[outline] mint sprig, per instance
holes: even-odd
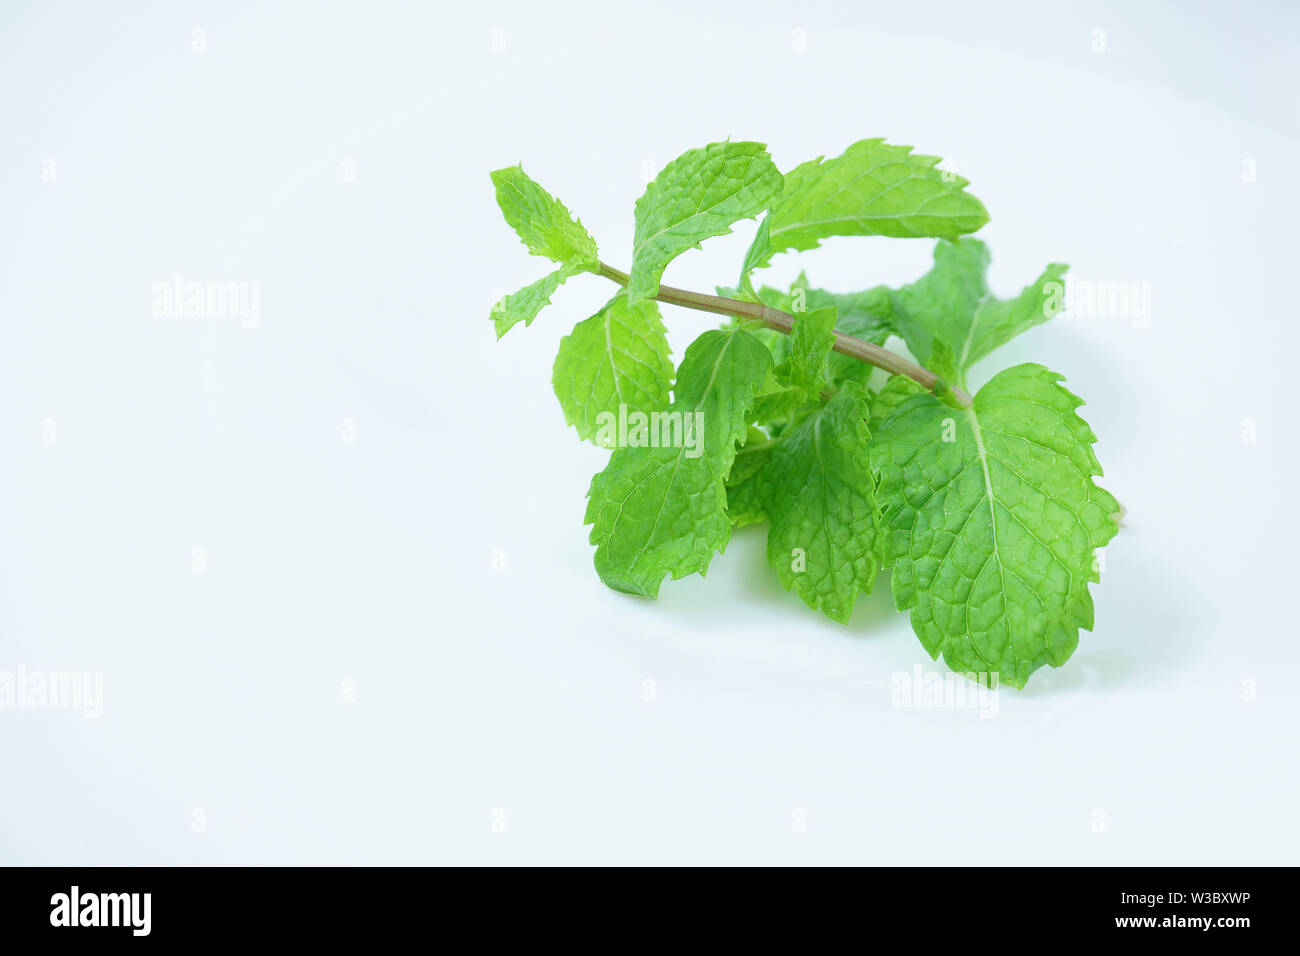
[[[492,173],[498,204],[529,252],[552,260],[558,268],[493,306],[497,335],[537,317],[562,282],[587,271],[624,287],[562,340],[552,379],[565,419],[582,437],[613,449],[608,464],[590,483],[587,512],[598,575],[613,589],[655,598],[664,579],[704,573],[738,526],[768,523],[768,561],[784,586],[835,621],[848,622],[858,594],[870,592],[881,569],[891,569],[893,594],[929,654],[980,680],[1021,687],[1037,667],[1064,665],[1094,618],[1088,583],[1098,581],[1096,551],[1116,534],[1118,504],[1094,479],[1102,473],[1092,448],[1096,439],[1058,373],[1030,363],[1001,371],[971,397],[966,378],[972,365],[1018,334],[1055,315],[1065,265],[1051,264],[1015,297],[997,298],[987,285],[988,249],[969,235],[989,218],[963,178],[936,169],[937,158],[868,138],[831,160],[813,159],[782,175],[761,143],[725,141],[688,151],[665,167],[637,201],[630,271],[601,262],[594,239],[562,203],[515,166]],[[840,294],[817,288],[803,274],[787,289],[755,284],[754,274],[779,253],[813,249],[832,235],[936,239],[933,269],[910,284]],[[679,254],[754,217],[762,217],[734,288],[707,294],[662,285],[663,272]],[[657,302],[723,315],[723,327],[699,335],[674,371]],[[883,346],[900,338],[911,357]]]

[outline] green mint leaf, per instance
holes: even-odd
[[[927,390],[917,382],[902,375],[892,375],[878,392],[871,399],[871,420],[878,423],[884,421],[899,406],[912,397],[926,394]]]
[[[772,355],[774,363],[783,363],[789,353],[790,337],[784,333],[764,326],[744,325],[748,330],[767,345]]]
[[[698,246],[703,239],[730,233],[732,223],[759,215],[781,190],[782,178],[762,143],[748,142],[723,142],[688,151],[667,165],[636,202],[634,246],[628,291],[632,303],[656,295],[665,266],[680,253]]]
[[[546,257],[561,263],[577,261],[594,266],[598,258],[597,243],[564,205],[524,173],[521,165],[496,170],[491,175],[498,203],[508,223],[516,232],[532,254]]]
[[[754,292],[754,297],[763,304],[793,314],[824,308],[833,307],[837,310],[836,330],[882,346],[890,335],[896,333],[893,316],[893,291],[885,286],[877,286],[861,292],[835,293],[811,285],[805,273],[801,273],[786,292],[766,285]],[[718,295],[734,295],[734,290],[718,289]]]
[[[834,236],[936,237],[953,239],[981,228],[989,219],[983,204],[965,190],[968,180],[936,168],[937,157],[912,154],[911,147],[886,144],[882,139],[867,139],[854,143],[840,156],[830,160],[820,158],[805,162],[786,175],[782,193],[768,214],[770,222],[762,243],[765,248],[752,249],[745,262],[752,267],[765,266],[773,254],[788,250],[806,250],[818,247],[822,239]]]
[[[827,383],[827,366],[834,340],[835,311],[833,307],[796,314],[791,332],[787,335],[762,327],[751,330],[768,346],[775,363],[766,374],[755,395],[752,419],[766,426],[784,424],[810,400],[817,399]]]
[[[770,229],[771,219],[770,215],[764,217],[760,223],[743,262],[738,288],[752,294],[753,290],[751,275],[754,270],[763,266],[773,255],[770,239]]]
[[[566,264],[515,293],[504,297],[492,306],[491,315],[498,339],[521,320],[527,327],[548,303],[561,284],[574,275],[587,270],[586,265],[578,260]]]
[[[815,398],[826,383],[827,365],[835,340],[835,329],[837,312],[834,306],[795,313],[790,339],[788,363],[790,384],[804,390],[810,398]]]
[[[730,473],[726,481],[727,509],[732,525],[737,528],[766,521],[766,513],[761,494],[761,474],[779,440],[770,438],[761,430],[751,426],[744,444],[738,450]]]
[[[576,325],[570,335],[562,338],[553,371],[553,386],[568,423],[575,426],[581,439],[595,438],[601,425],[633,412],[649,413],[667,406],[673,369],[664,327],[654,300],[631,305],[622,291],[594,315]]]
[[[799,311],[801,307],[809,310],[834,306],[838,313],[836,330],[881,346],[896,330],[893,314],[893,291],[885,286],[877,286],[863,291],[850,293],[836,293],[811,286],[805,273],[801,273],[791,287],[791,311]],[[800,302],[800,290],[804,291]]]
[[[786,429],[761,474],[763,503],[771,524],[767,549],[768,560],[787,589],[793,588],[805,603],[837,621],[847,623],[859,591],[869,592],[881,565],[883,545],[875,479],[869,460],[868,406],[866,396],[851,385]]]
[[[1049,265],[1036,281],[1011,300],[995,299],[989,291],[986,276],[990,258],[986,245],[978,239],[968,238],[952,242],[941,241],[935,245],[933,268],[918,281],[899,289],[894,296],[895,324],[918,362],[940,375],[959,378],[973,363],[1020,333],[1053,317],[1062,308],[1062,297],[1054,294],[1068,267],[1060,264]]]
[[[772,366],[765,375],[755,394],[751,420],[767,426],[783,424],[808,401],[808,393],[801,387],[791,384],[787,360],[778,365]],[[781,336],[787,340],[789,336]]]
[[[854,293],[836,293],[811,286],[805,273],[801,273],[787,293],[766,285],[754,292],[755,297],[764,304],[796,315],[805,311],[834,307],[837,311],[835,330],[882,346],[895,330],[891,288],[880,286]],[[865,385],[874,367],[854,357],[834,352],[829,357],[828,372],[831,383],[837,385],[846,381],[855,381]],[[784,352],[773,351],[779,361],[784,358]],[[728,295],[727,291],[719,289],[719,295]]]
[[[1077,646],[1079,628],[1092,629],[1094,610],[1087,582],[1099,580],[1094,553],[1117,532],[1115,499],[1092,480],[1102,472],[1093,450],[1095,435],[1075,410],[1083,402],[1059,384],[1061,376],[1039,365],[1025,364],[1003,371],[981,388],[969,409],[957,411],[924,394],[904,400],[883,422],[876,422],[871,458],[880,473],[880,494],[887,513],[887,546],[897,607],[911,610],[911,623],[927,652],[961,673],[1000,674],[1001,681],[1020,688],[1037,667],[1064,664]]]
[[[603,581],[615,590],[656,597],[665,574],[677,579],[694,572],[705,573],[713,553],[725,549],[731,529],[724,483],[732,468],[737,442],[746,437],[753,396],[771,364],[770,354],[761,341],[741,328],[703,332],[688,348],[680,368],[669,413],[676,416],[678,441],[664,440],[665,428],[648,428],[639,436],[629,430],[626,444],[614,451],[606,468],[592,479],[585,522],[592,525],[591,542],[596,546],[595,565]],[[640,442],[658,439],[657,448]]]
[[[745,328],[764,342],[772,353],[774,363],[781,363],[789,353],[789,335],[747,317],[735,317],[723,324],[724,328],[737,326]],[[758,291],[716,286],[714,292],[719,296],[768,305],[781,309],[779,297],[773,300],[761,297]]]

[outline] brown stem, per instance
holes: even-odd
[[[698,310],[720,314],[752,318],[786,334],[793,330],[794,316],[789,313],[758,303],[689,291],[661,285],[655,299],[664,302]],[[941,380],[933,373],[893,352],[861,339],[836,331],[835,335],[834,350],[895,374],[901,374],[919,383],[928,390],[934,391]],[[629,275],[602,262],[599,266],[599,274],[622,285],[628,285]],[[949,393],[963,407],[969,407],[972,398],[966,391],[949,384]]]

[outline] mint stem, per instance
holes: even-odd
[[[789,335],[793,329],[794,315],[759,303],[700,293],[660,285],[656,300],[702,311],[725,315],[749,317]],[[901,374],[917,382],[932,392],[941,385],[940,379],[933,373],[893,352],[861,339],[836,331],[834,350],[894,374]],[[600,262],[599,274],[625,287],[630,280],[627,273]],[[971,397],[965,390],[949,385],[949,394],[963,407],[970,407]]]

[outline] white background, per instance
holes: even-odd
[[[0,709],[0,862],[29,864],[387,862],[1296,863],[1294,388],[1298,136],[1295,7],[1244,5],[690,3],[610,4],[212,4],[5,4],[0,52],[0,302],[0,670],[102,672],[103,717],[68,709]],[[765,567],[762,530],[740,532],[703,578],[667,583],[657,604],[609,592],[596,578],[582,520],[587,483],[607,453],[578,443],[549,389],[557,341],[613,289],[595,276],[574,279],[534,324],[496,342],[487,314],[493,298],[543,274],[497,213],[487,172],[518,161],[584,219],[609,262],[626,265],[643,180],[684,149],[727,137],[767,141],[781,169],[873,135],[949,158],[990,210],[993,289],[1007,296],[1056,260],[1082,280],[1150,283],[1151,319],[1065,317],[1027,333],[977,368],[971,384],[1024,359],[1048,363],[1084,398],[1110,488],[1129,510],[1095,592],[1096,626],[1067,665],[1000,694],[991,720],[977,709],[892,707],[894,675],[932,666],[881,581],[844,628],[809,612]],[[927,241],[842,239],[768,271],[773,282],[807,268],[814,282],[840,291],[915,279],[930,260]],[[152,287],[175,276],[259,283],[260,322],[154,316]],[[753,224],[671,264],[665,280],[698,290],[733,281]],[[713,319],[665,309],[677,353]]]

